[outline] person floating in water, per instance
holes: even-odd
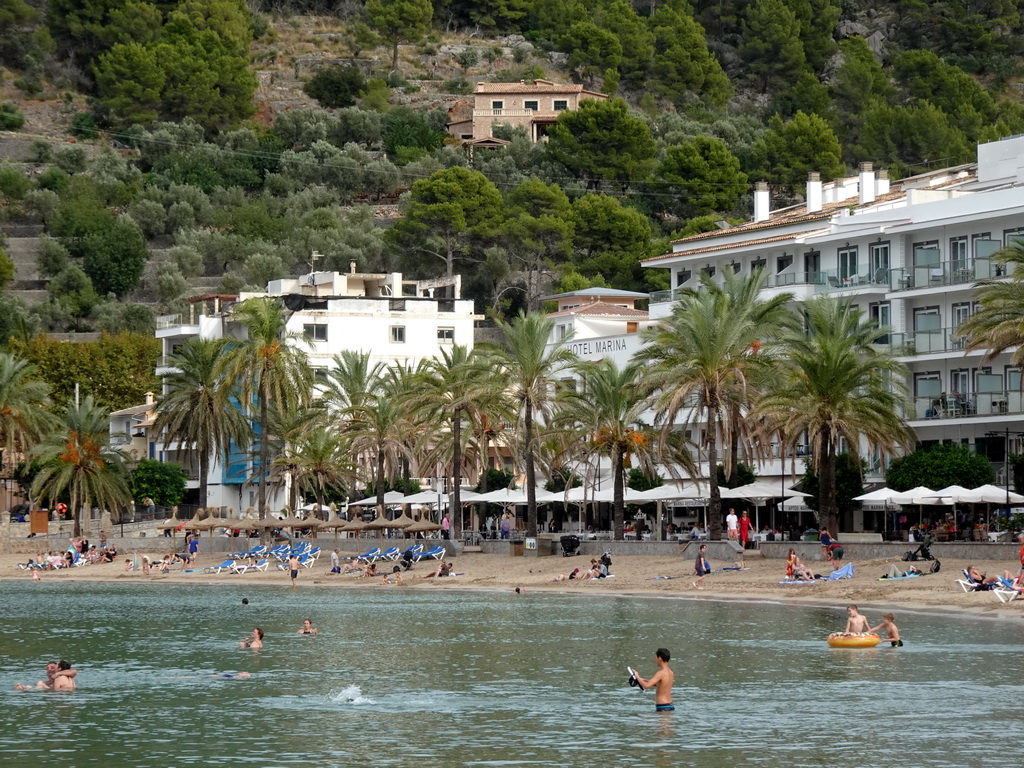
[[[318,629],[312,626],[311,619],[308,618],[303,620],[303,627],[299,630],[298,630],[297,634],[308,635],[314,635],[318,634]]]
[[[899,630],[894,621],[894,615],[892,612],[883,614],[882,621],[879,625],[868,630],[873,633],[880,629],[884,630],[892,647],[902,647],[904,644],[900,637]]]
[[[637,675],[635,679],[643,690],[655,687],[655,695],[656,711],[674,711],[674,706],[672,702],[672,688],[674,681],[674,673],[669,665],[670,657],[669,649],[659,648],[655,653],[658,670],[652,678],[646,679]]]
[[[263,647],[262,641],[265,633],[261,628],[258,627],[253,630],[251,637],[245,639],[239,643],[240,647],[254,649],[259,649]]]
[[[850,604],[847,609],[848,611],[848,620],[846,626],[845,633],[850,634],[856,634],[867,633],[871,631],[868,626],[868,622],[867,618],[860,614],[856,605]]]

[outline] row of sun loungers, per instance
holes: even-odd
[[[379,547],[362,554],[356,556],[351,559],[365,563],[376,562],[396,561],[402,558],[407,551],[411,560],[415,562],[428,559],[439,560],[443,559],[446,551],[442,545],[436,545],[425,551],[422,545],[415,545],[405,550],[395,546],[383,551]]]

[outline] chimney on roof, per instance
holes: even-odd
[[[770,206],[769,188],[767,182],[761,181],[755,183],[754,196],[754,223],[766,222],[769,218]]]
[[[822,183],[820,179],[820,173],[816,172],[809,172],[806,191],[806,203],[807,213],[816,213],[822,211],[823,204]]]
[[[876,191],[876,196],[882,196],[888,194],[890,191],[890,183],[887,170],[883,169],[876,174],[876,183],[875,187]]]
[[[144,393],[145,401],[145,406],[150,406],[155,405],[156,401],[155,394],[151,391]]]
[[[876,194],[875,185],[875,175],[873,169],[872,163],[868,162],[860,163],[859,184],[859,203],[863,205],[874,202]]]

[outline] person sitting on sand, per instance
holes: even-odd
[[[600,572],[599,563],[596,559],[592,559],[590,569],[576,576],[578,580],[586,580],[598,578],[600,577]]]
[[[845,630],[846,634],[857,634],[870,632],[867,618],[859,613],[856,605],[850,604],[847,609],[848,611],[848,619]]]
[[[452,566],[448,563],[442,561],[433,572],[424,575],[423,578],[431,578],[436,577],[441,578],[450,576],[452,571]]]
[[[306,635],[314,635],[318,634],[317,628],[312,627],[311,619],[307,618],[303,620],[303,624],[302,629],[298,630],[297,634]]]
[[[696,589],[702,589],[702,585],[704,578],[711,573],[711,567],[706,557],[707,545],[701,544],[695,561],[694,572],[697,578],[692,584],[692,587]]]
[[[132,558],[126,558],[125,565],[123,572],[134,572],[134,564]]]
[[[794,549],[790,547],[787,559],[787,578],[802,581],[815,581],[815,575],[812,571],[802,564]]]
[[[259,649],[263,647],[264,631],[258,627],[253,630],[251,637],[244,639],[239,644],[241,648]]]
[[[396,565],[391,573],[383,577],[382,581],[382,585],[395,584],[401,584],[403,583],[400,566]]]
[[[575,568],[568,576],[568,580],[575,580],[579,578],[580,570],[579,568]]]
[[[374,562],[370,562],[363,566],[361,577],[377,577],[376,563]]]
[[[884,630],[892,647],[902,647],[904,644],[900,638],[899,631],[894,622],[894,613],[885,613],[882,617],[882,621],[878,626],[870,628],[868,632],[873,633],[880,629]]]
[[[362,574],[364,570],[365,566],[357,562],[348,562],[341,568],[340,575],[350,574],[351,573],[357,573]]]

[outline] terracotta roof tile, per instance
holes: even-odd
[[[607,98],[606,94],[585,89],[582,85],[569,83],[565,84],[554,83],[549,81],[536,81],[532,84],[522,83],[506,83],[478,82],[474,90],[475,94],[521,93],[526,94],[538,93],[549,94],[582,94],[603,99]]]

